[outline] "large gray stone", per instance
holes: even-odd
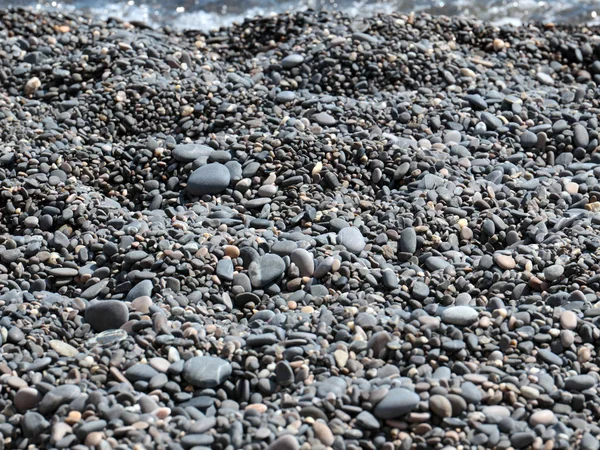
[[[374,412],[375,417],[386,420],[400,417],[414,410],[420,400],[419,395],[405,388],[396,388],[390,390],[386,396],[376,405],[373,412]]]
[[[217,357],[207,356],[200,356],[191,358],[185,362],[183,369],[183,376],[186,381],[195,387],[204,388],[213,388],[222,384],[232,373],[232,366],[228,361]]]
[[[212,163],[200,167],[193,172],[188,178],[187,187],[189,194],[196,196],[201,196],[207,194],[217,194],[223,192],[228,186],[231,179],[231,175],[229,170],[225,165],[218,163]]]

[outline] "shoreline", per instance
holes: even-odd
[[[252,20],[214,32],[155,30],[113,20],[105,22],[70,14],[39,14],[14,10],[0,12],[0,358],[0,440],[5,448],[142,449],[394,450],[467,448],[599,449],[598,340],[600,336],[600,152],[599,129],[600,39],[597,28],[565,26],[495,27],[474,19],[422,15],[384,15],[357,20],[326,12],[287,14]]]

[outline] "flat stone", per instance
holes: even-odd
[[[321,112],[314,115],[313,116],[313,120],[318,124],[322,126],[329,126],[327,127],[333,126],[337,124],[337,120],[332,116],[329,114],[325,112]]]
[[[528,130],[524,131],[520,138],[520,142],[523,148],[530,148],[534,147],[537,143],[538,142],[538,138],[536,134]]]
[[[442,321],[447,324],[450,324],[460,326],[468,326],[475,322],[478,319],[479,315],[478,311],[473,308],[469,306],[462,305],[460,306],[455,306],[446,308],[442,313]]]
[[[232,260],[228,258],[225,258],[218,261],[216,269],[216,273],[218,277],[222,280],[229,281],[233,281],[234,272],[234,268]]]
[[[320,398],[324,398],[330,393],[334,394],[338,397],[342,396],[346,393],[347,389],[347,383],[343,378],[334,376],[327,379],[320,383],[317,388],[317,394]]]
[[[210,147],[200,144],[181,144],[176,146],[172,153],[175,160],[181,162],[185,163],[189,163],[195,161],[199,159],[204,159],[204,164],[210,155],[214,150]]]
[[[572,391],[582,391],[594,387],[597,383],[596,378],[590,375],[577,375],[567,378],[565,381],[565,389]]]
[[[444,270],[445,269],[451,265],[449,262],[444,259],[440,257],[431,256],[426,259],[425,263],[427,267],[430,271]]]
[[[516,263],[512,256],[503,254],[501,253],[495,253],[494,256],[494,261],[498,267],[499,267],[504,270],[510,270],[515,268],[516,267]]]
[[[316,437],[320,440],[322,444],[329,447],[333,445],[335,441],[335,437],[331,430],[327,424],[316,420],[313,424],[313,429]]]
[[[75,357],[80,353],[77,349],[70,345],[62,341],[58,340],[51,340],[49,343],[52,349],[54,349],[59,355],[67,357]]]
[[[282,59],[281,64],[284,69],[290,69],[296,67],[300,65],[304,62],[304,58],[302,55],[298,54],[290,54]]]
[[[142,280],[133,287],[128,293],[125,299],[126,302],[131,302],[137,298],[144,296],[152,297],[153,284],[151,280]]]
[[[127,369],[124,374],[129,381],[133,383],[137,381],[148,381],[158,374],[159,372],[150,365],[149,364],[137,363]]]
[[[373,413],[377,418],[385,420],[398,418],[414,410],[420,401],[419,395],[405,388],[395,388],[390,390],[387,394],[374,408]]]
[[[195,387],[204,388],[213,388],[222,384],[232,373],[232,366],[228,361],[217,357],[207,356],[200,356],[191,358],[185,362],[183,370],[183,376],[186,381]]]

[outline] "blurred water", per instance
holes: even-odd
[[[102,18],[117,17],[126,20],[135,20],[145,22],[152,26],[168,25],[175,28],[208,30],[240,21],[247,17],[290,11],[311,9],[340,10],[354,16],[393,11],[407,13],[412,11],[436,14],[473,16],[499,24],[509,23],[518,24],[523,22],[534,21],[576,24],[600,24],[600,0],[548,0],[544,1],[526,0],[328,0],[244,0],[72,0],[50,1],[28,0],[0,0],[0,7],[13,6],[24,6],[30,8],[68,11],[79,10]]]

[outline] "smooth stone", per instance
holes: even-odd
[[[528,130],[527,130],[521,135],[520,140],[520,142],[523,148],[530,148],[534,147],[537,143],[538,142],[538,138],[536,134]]]
[[[126,370],[124,374],[129,381],[133,383],[139,381],[148,381],[158,374],[159,372],[150,365],[148,364],[138,363],[133,365]]]
[[[286,361],[279,361],[276,366],[275,370],[276,380],[277,384],[283,386],[289,386],[293,384],[294,380],[294,372],[290,364]]]
[[[310,277],[314,274],[315,266],[314,258],[312,254],[306,250],[302,248],[297,248],[291,252],[290,256],[290,260],[298,267],[300,276],[303,277]]]
[[[446,397],[442,395],[432,395],[429,400],[429,407],[432,412],[439,417],[444,418],[452,416],[452,405],[450,401]]]
[[[371,430],[376,430],[380,428],[380,424],[379,420],[368,411],[361,411],[356,418],[356,422],[358,426],[364,429]]]
[[[373,413],[377,418],[385,420],[398,418],[414,410],[420,401],[419,395],[405,388],[395,388],[390,390],[387,394],[374,408]]]
[[[62,341],[58,340],[51,340],[49,343],[52,349],[56,351],[59,355],[67,357],[74,357],[80,354],[78,350],[72,346]]]
[[[462,305],[460,306],[455,306],[446,308],[442,313],[442,321],[447,324],[450,324],[460,326],[467,326],[472,324],[478,319],[479,315],[478,311],[473,308],[469,306]]]
[[[24,412],[36,408],[42,399],[42,395],[37,391],[39,390],[29,387],[19,389],[15,394],[14,399],[14,407],[20,412]]]
[[[449,143],[453,143],[458,144],[462,141],[462,137],[460,132],[456,130],[451,130],[447,132],[446,132],[444,136],[444,142],[448,144]]]
[[[557,420],[556,416],[553,411],[549,410],[537,410],[531,414],[529,420],[529,424],[533,427],[540,425],[549,426],[555,424]]]
[[[268,254],[260,257],[259,261],[252,261],[249,266],[248,271],[248,275],[254,288],[261,288],[277,280],[285,271],[285,262],[280,256],[273,254]]]
[[[119,328],[127,322],[129,315],[129,310],[124,302],[116,300],[103,300],[99,301],[91,301],[85,312],[85,319],[96,332],[101,332],[107,330]]]
[[[172,155],[176,161],[184,163],[189,163],[194,161],[200,158],[205,158],[207,159],[214,150],[210,147],[200,144],[181,144],[176,146],[172,153]]]
[[[47,415],[54,412],[61,404],[69,403],[81,395],[81,390],[78,385],[66,384],[56,387],[45,394],[39,405],[39,410],[42,414]]]
[[[21,424],[21,428],[23,432],[23,436],[27,438],[35,438],[37,437],[50,427],[50,423],[45,419],[43,415],[36,412],[29,411],[23,416]]]
[[[429,288],[425,283],[418,281],[413,284],[412,289],[412,295],[415,299],[420,300],[418,301],[423,300],[428,297],[430,293],[430,289]]]
[[[577,124],[573,130],[573,141],[576,147],[580,147],[585,148],[589,145],[589,135],[587,129],[583,125]]]
[[[304,58],[302,55],[298,54],[291,54],[281,59],[281,64],[284,69],[290,69],[296,67],[300,65],[304,62]]]
[[[334,394],[338,397],[342,396],[346,393],[347,389],[347,383],[343,378],[334,376],[327,379],[320,383],[317,388],[317,395],[322,398],[325,398],[330,393]]]
[[[316,420],[313,424],[313,429],[316,437],[320,440],[322,444],[329,447],[333,445],[335,441],[335,437],[331,430],[327,424]]]
[[[231,173],[225,165],[218,163],[211,163],[197,168],[189,177],[187,183],[187,189],[190,194],[196,196],[200,196],[208,194],[217,194],[223,192],[228,186],[231,180]]]
[[[532,444],[536,436],[536,434],[532,431],[525,431],[523,432],[519,432],[515,433],[510,436],[510,442],[515,449],[525,448]]]
[[[216,268],[216,273],[219,278],[226,281],[232,281],[234,274],[234,266],[232,260],[228,258],[225,258],[218,261]]]
[[[577,375],[570,377],[565,380],[565,389],[571,391],[582,391],[594,387],[597,383],[596,378],[590,375]]]
[[[314,115],[313,114],[313,119],[318,125],[322,126],[326,126],[328,127],[333,126],[337,124],[337,120],[332,116],[329,114],[325,112],[321,112]]]
[[[562,328],[566,330],[573,330],[577,328],[578,319],[576,313],[570,310],[566,310],[561,313],[560,322]]]
[[[561,357],[558,355],[547,349],[539,349],[538,352],[540,359],[548,364],[552,364],[556,365],[561,366],[563,365],[563,361]]]
[[[564,266],[556,264],[545,268],[543,272],[545,280],[551,282],[555,281],[562,277],[562,276],[564,272]]]
[[[360,230],[356,227],[347,227],[340,230],[337,235],[338,239],[338,243],[346,247],[349,252],[356,254],[361,252],[365,248],[366,244],[365,240]]]
[[[400,233],[399,246],[399,252],[414,254],[417,248],[417,238],[416,231],[412,228],[406,228]]]
[[[142,280],[133,287],[128,293],[125,299],[126,302],[131,302],[137,298],[144,296],[152,297],[153,284],[151,280]]]
[[[299,450],[300,446],[297,439],[293,435],[289,434],[284,435],[279,437],[268,446],[266,450]]]
[[[551,86],[554,85],[554,80],[551,75],[547,74],[543,72],[537,72],[536,75],[536,79],[541,83],[545,85]]]
[[[512,256],[499,253],[495,253],[494,256],[494,260],[496,264],[499,267],[504,270],[510,270],[515,268],[516,267],[516,263]]]
[[[276,101],[279,103],[286,103],[291,102],[296,99],[296,94],[292,91],[281,91],[283,92],[279,92],[276,96]]]
[[[431,256],[426,259],[425,263],[428,269],[431,271],[443,270],[450,266],[451,264],[443,258],[434,256]]]
[[[186,361],[183,368],[183,376],[186,381],[195,387],[204,388],[213,388],[222,384],[232,374],[232,366],[228,361],[217,357],[207,356],[193,357]]]

